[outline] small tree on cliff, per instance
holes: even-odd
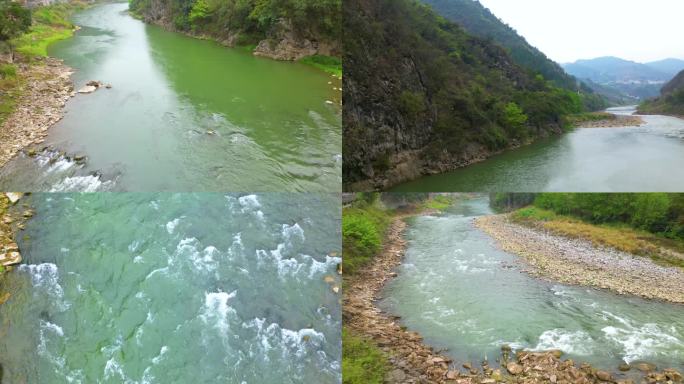
[[[23,7],[17,2],[10,0],[0,0],[0,42],[8,45],[13,58],[11,39],[15,38],[28,31],[31,25],[31,11]]]

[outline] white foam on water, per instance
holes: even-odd
[[[302,359],[310,353],[314,353],[322,348],[326,341],[325,336],[321,333],[309,328],[297,330],[286,329],[275,323],[267,324],[265,319],[255,318],[242,324],[242,328],[249,330],[255,333],[257,351],[250,350],[250,357],[257,355],[267,360],[270,353],[274,350],[278,356],[284,360],[293,358]]]
[[[67,158],[60,158],[60,159],[52,164],[47,168],[46,173],[50,173],[59,172],[65,171],[72,167],[75,163],[66,159]]]
[[[241,207],[240,212],[243,213],[250,213],[256,217],[262,223],[264,219],[264,213],[260,210],[261,204],[257,196],[258,195],[246,195],[238,198],[238,201]]]
[[[168,222],[167,222],[166,226],[165,226],[168,233],[168,234],[172,234],[179,223],[181,218],[177,218],[173,220]]]
[[[23,264],[19,266],[19,271],[24,271],[28,272],[31,278],[32,285],[39,289],[33,294],[42,296],[41,291],[44,291],[58,307],[58,309],[62,311],[66,310],[69,306],[63,299],[64,293],[63,289],[59,283],[59,274],[58,267],[52,263],[44,263],[42,264]]]
[[[55,334],[61,337],[65,336],[64,335],[63,329],[59,326],[55,324],[48,321],[40,320],[40,325],[42,329],[49,330]]]
[[[200,244],[196,238],[185,238],[178,243],[174,257],[182,262],[186,260],[190,261],[195,269],[204,272],[214,272],[218,267],[218,258],[220,254],[219,250],[213,246],[208,246],[201,251],[199,250]],[[169,258],[169,265],[175,264],[175,259]]]
[[[544,331],[539,337],[538,345],[531,349],[537,351],[556,349],[560,350],[566,353],[582,356],[592,355],[592,346],[595,342],[589,334],[580,330],[575,331],[571,331],[564,329],[557,328],[555,329]]]
[[[205,324],[212,326],[218,329],[223,336],[227,336],[230,329],[229,317],[236,315],[235,311],[229,304],[230,300],[236,297],[238,291],[234,291],[230,293],[224,292],[211,292],[205,293],[205,302],[200,317]]]
[[[298,225],[300,224],[296,223],[292,225],[283,224],[281,233],[286,242],[287,245],[292,246],[294,240],[299,240],[303,242],[305,241],[304,230]]]
[[[136,256],[135,258],[134,256],[133,262],[137,264],[142,263],[143,263],[143,257],[141,256]]]
[[[52,186],[49,192],[93,192],[107,190],[112,186],[112,182],[110,181],[103,182],[99,176],[91,175],[79,176],[67,177]]]
[[[141,242],[137,240],[134,240],[128,247],[128,251],[132,253],[137,251],[137,250],[141,244]]]
[[[256,254],[259,266],[263,268],[270,268],[270,266],[275,266],[279,278],[284,279],[292,277],[300,279],[305,276],[311,280],[322,274],[331,272],[336,270],[337,265],[341,263],[341,258],[326,256],[325,261],[319,261],[308,255],[298,254],[299,260],[294,257],[287,257],[283,254],[287,248],[285,244],[280,243],[276,249],[269,252],[262,250],[257,250]]]
[[[116,377],[122,380],[124,383],[127,379],[120,364],[116,360],[115,358],[110,358],[106,363],[104,370],[104,379],[110,379]]]
[[[603,311],[604,315],[617,321],[620,325],[613,325],[602,328],[602,331],[607,339],[621,347],[623,355],[623,360],[628,363],[636,360],[640,360],[655,356],[659,354],[672,355],[673,351],[684,351],[684,341],[673,334],[677,330],[671,329],[667,330],[654,323],[648,323],[637,325],[626,319],[613,314],[609,312]]]
[[[152,359],[152,363],[156,365],[159,364],[161,360],[167,352],[169,348],[167,347],[169,346],[162,346],[158,355]]]
[[[255,195],[246,195],[238,198],[238,200],[241,206],[246,209],[250,209],[252,210],[261,207],[261,205],[257,196]]]

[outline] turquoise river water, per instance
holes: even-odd
[[[461,362],[470,361],[475,364],[486,358],[493,362],[500,357],[502,345],[535,350],[560,349],[578,362],[586,361],[600,368],[615,371],[621,362],[649,361],[663,368],[684,368],[684,306],[645,300],[598,290],[546,282],[522,272],[517,257],[497,249],[490,237],[473,226],[472,220],[478,216],[491,214],[486,198],[464,201],[446,213],[438,216],[422,216],[412,219],[406,235],[409,242],[404,263],[399,269],[399,275],[386,287],[380,307],[402,317],[402,322],[411,330],[418,331],[431,346],[449,349],[446,353]]]
[[[96,194],[35,194],[25,200],[35,208],[36,216],[29,221],[19,240],[25,263],[3,278],[1,290],[12,294],[11,299],[0,307],[0,363],[3,369],[3,383],[311,383],[341,383],[341,309],[338,295],[332,291],[332,284],[340,285],[335,266],[341,261],[332,252],[340,252],[339,196],[332,195],[270,194],[255,195],[100,193]],[[324,283],[324,276],[333,276],[333,284]]]

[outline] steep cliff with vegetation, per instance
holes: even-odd
[[[340,56],[339,40],[341,33],[341,0],[130,0],[130,10],[148,22],[162,25],[166,28],[194,35],[210,37],[228,46],[246,46],[254,49],[255,54],[283,60],[298,60],[308,56]]]
[[[641,105],[639,107],[639,113],[646,114],[662,114],[684,116],[684,71],[682,71],[663,87],[661,91],[661,96],[655,99],[646,101]]]
[[[528,43],[525,38],[520,35],[512,28],[504,23],[478,1],[468,0],[422,0],[441,15],[463,27],[467,32],[479,37],[490,40],[505,47],[514,61],[534,74],[540,74],[556,86],[579,93],[585,109],[593,111],[607,108],[607,102],[588,86],[567,73],[559,64],[551,60],[542,52]]]
[[[483,159],[496,152],[523,144],[538,138],[562,132],[566,115],[580,112],[584,109],[578,93],[560,88],[539,74],[535,74],[517,64],[503,47],[489,40],[470,35],[457,25],[438,15],[426,5],[412,0],[349,0],[344,3],[343,21],[348,32],[343,38],[345,67],[344,90],[344,159],[343,170],[346,190],[380,189],[427,174],[448,171]]]

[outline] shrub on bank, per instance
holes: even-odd
[[[353,274],[361,267],[370,261],[375,254],[380,251],[382,244],[382,239],[390,221],[389,214],[372,203],[365,203],[358,206],[344,209],[342,221],[343,249],[344,249],[343,266],[345,273]]]
[[[343,327],[342,336],[343,351],[342,366],[343,384],[382,384],[388,371],[389,364],[386,357],[381,350],[371,343],[360,337],[352,335],[348,330]]]

